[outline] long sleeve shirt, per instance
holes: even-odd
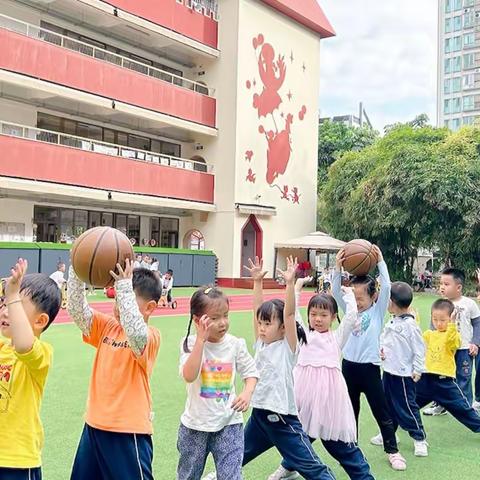
[[[372,306],[366,310],[358,313],[356,326],[350,335],[343,349],[343,355],[346,360],[358,363],[372,363],[377,365],[381,365],[380,354],[380,337],[386,314],[390,297],[390,279],[386,263],[383,261],[378,264],[380,276],[380,290],[377,301]],[[335,299],[342,310],[346,312],[346,305],[343,299],[341,289],[341,271],[335,270],[332,283],[332,291]]]
[[[426,345],[426,371],[429,373],[455,378],[456,372],[455,354],[461,343],[461,337],[454,323],[450,323],[445,332],[427,330],[422,334]]]
[[[410,377],[413,373],[417,374],[421,374],[425,372],[425,346],[421,331],[413,316],[407,314],[392,318],[385,326],[380,341],[380,347],[384,354],[383,367],[384,371],[396,376]]]

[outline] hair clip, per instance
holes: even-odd
[[[204,290],[204,294],[207,295],[212,291],[212,288],[210,287]]]

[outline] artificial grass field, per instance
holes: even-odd
[[[83,418],[94,349],[82,343],[80,333],[73,324],[52,325],[42,338],[54,346],[54,360],[45,391],[42,413],[46,439],[43,455],[43,472],[45,480],[67,480],[83,425]],[[382,448],[371,446],[368,441],[378,430],[366,403],[362,407],[360,427],[360,445],[368,459],[377,480],[404,479],[461,479],[478,478],[480,474],[480,436],[469,431],[450,416],[434,417],[423,417],[430,445],[430,455],[427,459],[413,457],[413,442],[403,431],[399,431],[400,450],[407,460],[407,472],[394,472],[389,466]],[[155,317],[150,322],[162,332],[162,343],[151,383],[155,415],[154,424],[154,473],[156,479],[175,480],[177,461],[176,440],[179,421],[185,403],[185,387],[178,374],[179,343],[185,332],[188,319],[184,316]],[[273,448],[244,468],[244,480],[265,480],[278,466],[280,457]],[[251,312],[230,312],[230,333],[245,337],[249,346],[252,342]],[[429,309],[434,297],[429,295],[418,295],[414,305],[419,310],[423,330],[429,326]],[[319,441],[315,443],[321,459],[333,469],[338,479],[347,479],[345,473],[323,449]],[[210,471],[212,463],[210,459],[206,472]]]

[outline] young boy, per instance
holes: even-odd
[[[85,296],[85,285],[77,277],[74,270],[70,267],[68,283],[68,312],[83,334],[83,341],[97,349],[90,384],[84,427],[73,466],[71,480],[93,479],[98,480],[113,478],[139,480],[151,480],[153,451],[152,440],[152,422],[153,418],[150,379],[160,343],[160,335],[157,329],[147,325],[149,318],[155,309],[161,293],[159,283],[155,273],[143,268],[133,270],[132,266],[127,258],[125,271],[117,264],[118,273],[110,272],[115,281],[116,297],[113,316],[91,310]]]
[[[455,378],[456,374],[456,368],[455,355],[462,342],[461,336],[457,329],[454,314],[455,306],[449,299],[438,299],[432,306],[432,321],[434,330],[427,330],[423,335],[426,346],[426,372],[417,384],[417,405],[421,408],[433,401],[445,409],[460,422],[474,432],[480,433],[480,417],[471,405],[460,388]]]
[[[57,265],[57,270],[53,273],[50,276],[51,279],[55,281],[59,289],[62,289],[66,281],[64,277],[65,269],[65,263],[61,262],[60,261]]]
[[[172,299],[173,277],[173,270],[169,269],[162,278],[162,295],[166,295],[168,306],[171,307],[172,303]]]
[[[390,415],[383,388],[380,370],[380,338],[390,297],[390,280],[387,267],[383,259],[383,255],[378,247],[374,247],[378,258],[378,264],[381,288],[377,299],[376,280],[369,276],[361,276],[353,277],[349,283],[353,287],[358,309],[358,325],[350,336],[343,350],[342,372],[345,378],[357,422],[360,411],[360,397],[363,392],[381,432],[384,448],[391,466],[395,470],[406,470],[406,461],[398,450],[394,424]],[[346,306],[341,293],[341,273],[344,257],[344,252],[342,248],[337,254],[335,270],[332,283],[332,292],[340,308],[345,312]]]
[[[0,415],[1,423],[0,446],[0,480],[41,480],[41,452],[44,441],[44,436],[40,413],[41,402],[45,385],[52,359],[52,347],[39,338],[54,320],[60,308],[61,294],[55,282],[43,274],[34,274],[26,275],[28,261],[19,259],[9,279],[2,281],[2,291],[0,295]]]
[[[448,268],[442,271],[440,282],[440,294],[454,304],[456,320],[461,339],[461,344],[455,356],[456,368],[456,376],[457,382],[471,406],[473,403],[472,380],[473,359],[478,353],[478,345],[480,345],[480,309],[473,299],[463,296],[462,292],[465,281],[465,274],[460,270],[453,268]],[[445,409],[437,405],[424,409],[424,414],[429,415],[441,415],[445,413]]]
[[[380,341],[380,355],[383,362],[383,384],[387,402],[394,425],[395,432],[399,426],[408,432],[414,441],[414,450],[415,456],[428,457],[428,445],[426,441],[426,435],[422,423],[419,409],[416,403],[416,385],[425,371],[425,347],[421,331],[410,309],[413,298],[413,290],[409,285],[403,282],[394,282],[391,286],[390,301],[388,311],[394,316],[385,326]],[[381,434],[371,439],[372,443],[380,446],[384,443]]]

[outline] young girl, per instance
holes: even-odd
[[[242,413],[248,409],[258,376],[254,360],[248,352],[244,340],[228,334],[229,322],[228,318],[229,304],[227,297],[217,288],[203,288],[196,291],[190,301],[190,319],[186,336],[181,345],[180,373],[187,384],[187,398],[185,410],[181,417],[177,446],[180,454],[176,480],[200,480],[203,472],[208,454],[212,454],[215,463],[218,480],[241,480],[241,470],[244,448],[243,419]],[[235,392],[235,378],[237,371],[245,383],[244,391],[237,396]],[[197,335],[190,335],[192,323],[196,325]]]
[[[357,444],[357,436],[356,421],[345,381],[341,372],[341,351],[355,325],[357,314],[357,307],[352,289],[342,287],[343,299],[346,305],[346,312],[337,330],[331,330],[332,325],[338,317],[338,309],[336,301],[331,295],[323,293],[316,295],[310,299],[307,310],[309,331],[307,335],[307,343],[301,346],[297,365],[294,370],[295,398],[301,423],[311,442],[319,437],[327,451],[339,462],[351,480],[373,480],[369,465]],[[297,474],[285,460],[275,473],[270,476],[268,480],[281,480],[297,478]],[[302,278],[296,282],[296,315],[298,320],[303,323],[298,304],[301,289],[304,283]]]
[[[279,272],[286,282],[286,301],[274,300],[262,303],[262,282],[266,274],[263,270],[262,263],[257,257],[255,263],[250,260],[248,269],[254,281],[254,306],[255,358],[260,378],[251,402],[253,410],[245,429],[245,444],[244,465],[271,448],[275,446],[291,468],[297,471],[307,480],[331,480],[335,478],[329,468],[320,461],[300,423],[294,397],[293,370],[297,360],[299,349],[299,338],[305,339],[305,333],[295,320],[294,280],[297,263],[291,258],[287,259],[287,271]]]

